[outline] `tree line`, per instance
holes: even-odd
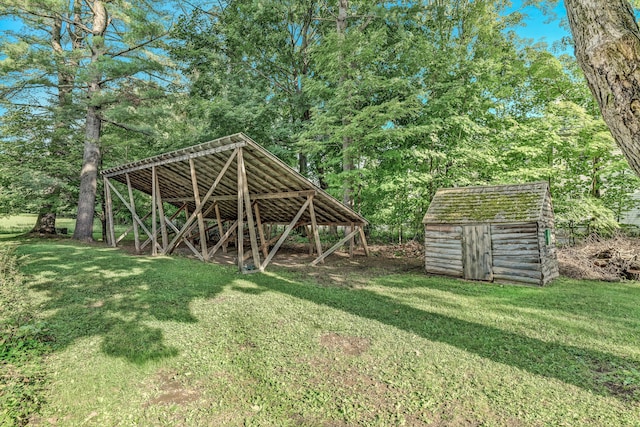
[[[522,40],[516,31],[524,16],[507,1],[464,0],[384,1],[344,0],[231,0],[186,2],[103,0],[64,1],[56,0],[3,0],[0,16],[14,18],[21,27],[0,36],[0,173],[0,213],[39,212],[37,228],[50,229],[57,214],[77,214],[76,239],[92,240],[94,215],[102,216],[100,169],[242,131],[371,221],[393,230],[417,230],[433,194],[440,187],[544,180],[550,183],[558,218],[602,228],[615,227],[622,214],[636,203],[630,196],[640,182],[627,160],[630,150],[617,148],[580,67],[585,61],[562,52],[562,48]],[[554,2],[524,1],[545,8]]]

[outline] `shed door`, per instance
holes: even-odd
[[[463,227],[462,235],[463,253],[463,267],[465,279],[489,281],[493,281],[492,264],[491,239],[490,225],[468,225]]]

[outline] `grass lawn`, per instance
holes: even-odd
[[[354,280],[352,286],[322,286],[304,274],[275,268],[264,274],[240,275],[232,268],[181,258],[131,256],[114,249],[59,240],[23,240],[18,247],[19,267],[25,278],[25,289],[38,307],[37,317],[45,322],[54,347],[46,359],[46,383],[40,415],[31,420],[42,425],[253,425],[257,426],[438,425],[459,426],[640,425],[640,284],[558,280],[545,288],[481,284],[413,274],[382,275],[370,280]]]
[[[14,238],[31,231],[35,224],[38,216],[34,214],[19,214],[21,215],[4,216],[0,216],[0,240],[8,240]],[[56,228],[67,228],[67,236],[71,236],[75,229],[75,218],[70,218],[58,217],[56,220]],[[94,239],[101,240],[101,224],[99,218],[94,218]],[[118,235],[126,230],[127,227],[117,224],[115,230]],[[133,236],[127,236],[128,240],[132,240]],[[59,236],[64,238],[64,235]]]

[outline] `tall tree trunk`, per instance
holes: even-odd
[[[627,0],[564,0],[571,29],[575,44],[575,55],[586,77],[588,85],[598,103],[604,119],[618,145],[628,160],[632,169],[640,176],[640,31],[631,6]]]
[[[74,239],[85,241],[93,241],[93,225],[95,210],[98,170],[101,159],[101,155],[99,145],[99,140],[101,128],[101,120],[96,107],[90,106],[88,109],[86,119],[86,130],[84,146],[83,163],[81,174],[81,178],[77,214],[76,227],[73,236]]]
[[[101,161],[101,154],[99,142],[100,138],[102,121],[99,114],[100,107],[91,104],[92,99],[101,92],[100,84],[102,73],[98,68],[92,70],[93,74],[88,87],[88,105],[87,109],[83,161],[79,194],[76,225],[73,238],[78,240],[87,241],[93,241],[93,223],[95,211],[98,171]],[[89,5],[93,13],[92,32],[93,36],[91,50],[91,65],[95,66],[98,61],[105,53],[104,41],[103,37],[108,24],[108,18],[106,8],[103,1],[95,0]]]

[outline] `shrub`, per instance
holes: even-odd
[[[24,280],[19,272],[13,247],[0,247],[0,426],[26,425],[30,417],[38,412],[42,403],[42,392],[45,378],[42,357],[49,349],[45,323],[36,320],[33,314],[35,309],[24,289]]]

